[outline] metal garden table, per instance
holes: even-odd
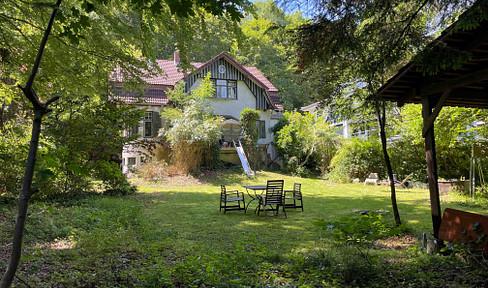
[[[260,202],[258,195],[256,191],[262,191],[266,190],[267,185],[243,185],[242,187],[246,188],[246,191],[249,196],[251,199],[248,203],[246,207],[246,211],[247,210],[251,202],[255,200],[259,200],[257,201]],[[259,203],[254,212],[256,213],[257,209],[259,209]],[[255,193],[251,193],[250,191],[251,190]]]

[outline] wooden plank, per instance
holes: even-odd
[[[488,68],[486,68],[481,70],[471,73],[452,79],[448,80],[438,83],[427,86],[422,87],[422,95],[431,95],[437,93],[443,92],[445,89],[449,88],[453,89],[462,87],[476,82],[483,81],[488,79]]]
[[[442,222],[439,231],[439,238],[443,240],[455,243],[469,243],[474,244],[480,235],[480,233],[486,233],[488,230],[488,217],[483,215],[463,211],[449,208],[446,208],[444,212]],[[488,242],[483,242],[481,246],[485,252],[488,252]]]
[[[416,95],[416,89],[413,87],[409,89],[407,93],[402,96],[397,102],[398,107],[402,107],[407,101],[411,101]]]

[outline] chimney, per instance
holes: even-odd
[[[175,51],[174,54],[174,63],[177,67],[180,63],[180,60],[179,51]]]

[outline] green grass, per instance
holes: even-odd
[[[320,179],[305,179],[268,172],[259,172],[256,178],[250,179],[235,171],[230,170],[200,180],[200,184],[159,184],[139,182],[139,192],[133,196],[119,197],[92,196],[62,203],[38,203],[31,206],[26,233],[25,250],[19,276],[33,287],[285,287],[352,287],[361,286],[382,287],[386,285],[411,286],[480,287],[478,280],[487,276],[486,271],[458,261],[453,257],[425,255],[418,247],[403,249],[374,249],[369,251],[372,260],[371,264],[358,254],[356,249],[335,243],[331,233],[313,224],[318,219],[332,222],[357,210],[391,210],[389,188],[348,184],[336,185]],[[291,188],[294,182],[302,183],[305,212],[288,210],[288,220],[281,217],[264,218],[253,214],[254,203],[245,215],[242,211],[218,212],[220,184],[243,191],[242,185],[265,184],[267,179],[285,179],[285,188]],[[408,222],[415,237],[432,232],[428,190],[420,189],[399,189],[396,194],[402,220]],[[6,254],[15,206],[3,205],[0,210],[1,260],[6,261]],[[462,197],[453,195],[442,195],[442,209],[449,207],[488,215],[488,205],[481,203],[474,204]],[[22,287],[21,282],[16,282],[18,287]]]

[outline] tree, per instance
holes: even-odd
[[[468,178],[471,153],[473,144],[478,138],[483,137],[486,126],[477,127],[473,125],[477,121],[484,121],[487,112],[479,109],[473,109],[453,107],[444,107],[437,118],[436,130],[438,131],[435,138],[437,154],[437,162],[439,166],[439,177],[447,179],[459,179],[463,177]],[[419,117],[421,109],[418,105],[409,104],[402,107],[398,116],[392,119],[392,126],[393,134],[401,136],[400,139],[390,144],[395,151],[403,156],[393,160],[393,164],[397,171],[402,171],[404,175],[412,174],[418,180],[426,181],[427,178],[422,139],[423,120]],[[402,163],[406,161],[408,165]]]
[[[142,41],[155,32],[166,33],[183,32],[186,27],[182,25],[173,25],[187,22],[187,17],[195,17],[200,8],[216,15],[228,13],[234,21],[241,17],[240,7],[247,5],[245,1],[238,0],[226,2],[214,1],[181,1],[102,1],[67,0],[65,6],[61,7],[62,0],[57,0],[55,4],[21,1],[3,1],[0,10],[0,26],[2,33],[2,55],[15,55],[9,66],[8,76],[15,82],[20,83],[26,79],[24,86],[19,86],[33,108],[33,120],[32,133],[15,228],[12,250],[9,265],[0,285],[3,288],[11,285],[20,260],[22,240],[29,200],[36,191],[32,187],[43,116],[52,111],[48,106],[60,98],[55,92],[61,92],[68,87],[76,87],[76,95],[95,95],[104,90],[108,92],[109,86],[107,75],[119,65],[126,79],[135,83],[141,82],[142,68],[150,68],[147,61],[139,61],[133,56],[138,55],[152,58],[155,53],[148,40]],[[184,48],[185,39],[192,33],[181,33],[178,46]],[[30,74],[24,73],[26,66],[31,60],[36,55]],[[166,26],[173,29],[156,29],[156,25]],[[45,23],[46,10],[50,18],[45,29]],[[50,35],[56,40],[47,42]],[[59,24],[54,26],[56,14]],[[32,87],[37,79],[36,90]],[[92,81],[83,81],[84,77]],[[40,46],[36,45],[39,38]],[[43,58],[42,70],[40,69]]]
[[[258,67],[280,92],[280,99],[283,105],[287,109],[299,108],[310,103],[311,99],[317,98],[318,94],[315,88],[319,86],[318,79],[314,78],[315,74],[310,73],[308,75],[297,73],[295,48],[293,44],[290,31],[309,21],[299,12],[296,12],[286,15],[283,10],[278,7],[274,1],[267,0],[254,2],[254,13],[248,13],[240,25],[244,37],[239,44],[232,47],[231,53],[240,63]]]
[[[370,102],[374,108],[380,130],[384,155],[390,181],[392,204],[397,224],[401,222],[396,207],[396,196],[391,165],[386,147],[386,113],[385,104],[377,97],[376,92],[380,85],[415,53],[424,47],[436,35],[431,31],[437,31],[452,20],[457,13],[453,13],[464,9],[472,2],[468,1],[445,1],[417,0],[415,1],[333,1],[311,1],[312,5],[319,11],[311,23],[303,26],[297,31],[296,40],[299,47],[300,65],[304,67],[309,67],[318,63],[334,73],[330,78],[334,80],[327,84],[338,87],[340,91],[345,87],[358,87],[361,83],[367,92],[365,98],[357,98],[358,102],[363,103]]]

